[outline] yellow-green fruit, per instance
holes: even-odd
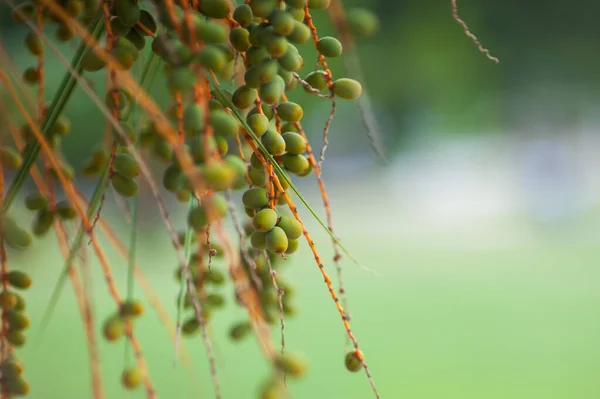
[[[23,312],[26,308],[26,303],[24,298],[17,294],[15,294],[16,298],[17,298],[17,302],[14,308],[15,310]]]
[[[285,83],[281,77],[282,76],[277,75],[271,82],[261,85],[258,92],[260,98],[264,103],[272,105],[278,102],[285,88]]]
[[[212,308],[217,308],[221,307],[225,305],[225,299],[222,295],[218,294],[208,294],[206,298],[206,304]]]
[[[273,229],[266,233],[266,242],[268,250],[274,253],[280,254],[284,253],[287,249],[288,245],[288,239],[284,231],[279,227],[274,227]]]
[[[295,253],[299,245],[299,241],[297,240],[290,240],[292,239],[288,240],[288,247],[285,252],[287,254],[291,254]]]
[[[311,87],[319,91],[319,92],[327,88],[326,72],[322,71],[318,70],[319,71],[314,71],[308,74],[304,79]],[[308,88],[304,87],[304,90],[309,93],[312,92]]]
[[[4,378],[5,377],[12,378],[20,376],[22,374],[23,368],[22,363],[17,360],[13,358],[9,358],[0,364],[0,372]]]
[[[20,228],[13,222],[8,219],[4,219],[3,232],[6,243],[8,245],[12,248],[19,250],[24,249],[30,246],[32,242],[32,238],[30,234],[26,231]]]
[[[122,318],[118,315],[114,315],[107,319],[104,324],[103,328],[103,332],[104,336],[107,341],[112,342],[117,340],[124,334],[125,328],[125,324]]]
[[[16,347],[20,347],[24,345],[26,341],[26,337],[22,330],[8,330],[5,335],[6,340],[12,345]]]
[[[341,78],[336,80],[333,87],[333,91],[336,96],[343,99],[352,100],[357,99],[362,93],[362,88],[361,84],[357,81],[353,79],[345,78]]]
[[[118,0],[115,5],[116,14],[122,23],[127,26],[133,26],[139,21],[140,17],[140,9],[136,1],[137,0]]]
[[[298,72],[302,67],[304,63],[303,59],[298,52],[293,46],[289,45],[288,46],[287,50],[284,54],[277,58],[277,61],[282,68],[287,71],[292,72]]]
[[[225,275],[221,272],[213,268],[211,272],[210,272],[205,275],[206,281],[212,283],[216,285],[222,285],[225,281]]]
[[[75,208],[67,201],[61,201],[56,204],[56,205],[54,210],[59,217],[64,220],[71,220],[77,217],[77,212]]]
[[[269,208],[265,208],[257,212],[253,219],[253,226],[257,232],[266,232],[271,230],[276,224],[278,219],[278,215],[274,210]]]
[[[306,373],[307,366],[304,360],[298,355],[286,353],[279,356],[276,360],[276,364],[279,369],[284,372],[293,377],[299,377]]]
[[[310,39],[311,35],[310,29],[303,23],[299,21],[295,21],[293,31],[287,36],[288,40],[292,43],[298,44],[302,44],[306,42]]]
[[[58,29],[57,29],[56,33],[56,37],[59,42],[67,42],[73,39],[75,35],[74,29],[71,25],[63,23],[59,23]]]
[[[266,184],[268,180],[268,176],[266,170],[263,168],[259,168],[251,167],[248,172],[249,177],[251,182],[253,186],[260,187],[262,187]]]
[[[123,46],[115,46],[109,53],[116,59],[117,63],[119,69],[124,70],[130,70],[137,59],[138,55],[138,51],[132,43],[132,48],[127,47]],[[124,38],[119,38],[121,39],[130,41]]]
[[[286,103],[281,103],[277,109],[277,112],[281,119],[287,122],[297,122],[301,120],[303,116],[303,112],[302,108],[298,104],[291,102],[284,102]]]
[[[94,49],[89,49],[84,55],[81,62],[82,67],[84,71],[93,72],[103,69],[106,65],[103,59],[96,54],[96,52],[105,51],[104,49],[98,47]]]
[[[321,10],[326,9],[330,6],[331,2],[331,0],[308,0],[308,6],[310,9],[314,9]]]
[[[174,70],[169,74],[167,83],[168,89],[171,95],[175,97],[175,94],[180,93],[183,95],[189,94],[192,90],[197,81],[197,76],[191,69],[181,67]]]
[[[243,193],[242,197],[242,201],[245,207],[251,209],[260,209],[267,206],[269,203],[269,195],[266,189],[262,188],[251,188]]]
[[[237,178],[235,171],[231,166],[223,162],[213,162],[202,167],[201,169],[204,180],[214,191],[223,191],[231,187],[235,182]]]
[[[284,154],[285,150],[285,142],[283,138],[277,131],[272,129],[268,129],[266,133],[261,137],[261,141],[269,153],[274,156],[278,156]]]
[[[138,176],[140,172],[140,167],[137,161],[130,154],[124,153],[120,153],[115,156],[113,163],[114,168],[116,172],[126,177],[133,178]]]
[[[259,399],[282,399],[286,397],[285,391],[286,391],[284,384],[278,379],[275,379],[268,382],[262,386],[259,395]]]
[[[246,85],[252,88],[259,88],[261,85],[272,81],[277,74],[277,62],[274,60],[266,59],[249,68],[245,73],[244,78]]]
[[[278,4],[278,0],[250,0],[250,6],[252,9],[254,16],[262,18],[267,18],[276,8]]]
[[[233,16],[234,20],[238,22],[240,26],[244,28],[248,26],[252,22],[253,18],[253,13],[251,7],[247,4],[241,4],[234,9]]]
[[[287,237],[291,240],[296,240],[303,234],[302,224],[292,217],[286,215],[282,215],[279,219],[277,226],[281,228],[285,233]]]
[[[23,163],[23,160],[21,156],[17,151],[10,147],[2,146],[4,147],[0,147],[0,161],[3,166],[9,169],[17,169],[21,167]]]
[[[247,117],[247,122],[250,127],[256,136],[259,137],[263,135],[267,130],[269,126],[269,119],[263,114],[256,113]]]
[[[257,250],[263,250],[267,249],[266,233],[256,231],[251,234],[250,240],[252,247]]]
[[[349,30],[353,35],[365,37],[373,36],[379,30],[379,19],[374,13],[369,10],[361,8],[349,9],[347,15],[347,22]]]
[[[227,61],[223,52],[220,48],[212,45],[206,45],[198,54],[198,59],[201,64],[206,68],[215,71],[219,71],[226,67]]]
[[[172,164],[164,170],[163,179],[163,185],[167,191],[172,192],[177,192],[182,189],[185,183],[185,176],[177,164]]]
[[[202,204],[191,209],[188,215],[188,223],[196,232],[203,231],[207,224],[214,222],[226,216],[228,212],[228,205],[226,200],[222,197],[218,195],[212,195],[214,196],[204,198]]]
[[[49,204],[48,199],[38,193],[33,193],[26,196],[25,200],[25,204],[26,208],[30,210],[34,210],[47,209]]]
[[[282,157],[283,165],[291,172],[295,174],[303,174],[309,169],[310,165],[308,160],[305,156],[301,155],[288,154],[284,154]]]
[[[242,339],[249,334],[251,330],[251,325],[247,322],[241,322],[232,326],[229,333],[232,340],[237,341],[241,340]]]
[[[24,330],[30,325],[30,321],[28,317],[22,313],[14,310],[8,310],[10,311],[5,311],[3,315],[4,319],[8,322],[9,329],[14,330]]]
[[[202,131],[204,127],[204,114],[201,104],[191,103],[186,106],[184,111],[183,116],[184,131],[187,136],[195,136],[199,135]]]
[[[130,389],[134,389],[138,387],[143,381],[144,377],[142,370],[138,367],[135,367],[124,370],[122,374],[122,383],[125,388]]]
[[[245,52],[250,48],[251,44],[249,38],[249,32],[245,29],[241,27],[234,27],[231,31],[229,37],[230,42],[233,47],[237,50],[241,52]]]
[[[14,308],[17,306],[18,300],[17,296],[15,294],[8,291],[2,291],[0,294],[0,307],[4,310],[9,310]]]
[[[210,113],[209,120],[214,130],[214,134],[229,137],[233,137],[238,133],[239,129],[239,125],[236,119],[224,111],[219,110],[215,110]]]
[[[182,324],[182,333],[186,335],[192,335],[196,333],[199,329],[200,325],[196,318],[192,317]]]
[[[28,394],[30,390],[30,386],[28,382],[21,377],[10,379],[5,382],[3,387],[8,395],[13,396],[24,396]]]
[[[41,37],[38,33],[34,31],[30,31],[26,37],[25,42],[27,47],[31,54],[38,56],[44,54],[44,46]]]
[[[120,312],[123,317],[137,317],[142,315],[144,308],[142,304],[139,300],[132,299],[124,302],[121,306]]]
[[[270,17],[270,21],[276,33],[285,36],[291,34],[294,28],[294,17],[288,12],[281,10],[276,10]]]
[[[47,233],[51,227],[54,221],[54,214],[48,210],[41,210],[38,211],[34,220],[32,230],[33,234],[37,236],[41,236]]]
[[[119,174],[114,174],[111,178],[111,183],[114,189],[121,195],[125,197],[133,197],[137,192],[139,188],[138,184],[136,180]]]
[[[322,37],[317,44],[317,49],[320,53],[326,57],[333,58],[338,57],[342,54],[342,45],[339,40],[333,37]]]
[[[235,90],[232,97],[232,102],[237,108],[244,109],[248,108],[253,105],[257,95],[256,89],[251,88],[245,85],[242,85]]]
[[[20,271],[13,270],[6,274],[5,279],[10,285],[16,288],[21,289],[26,289],[30,287],[32,283],[31,277],[27,273]]]
[[[345,365],[347,369],[348,370],[352,372],[356,372],[362,369],[363,365],[356,351],[353,351],[348,353],[345,357]]]
[[[200,7],[200,11],[205,15],[211,18],[222,19],[227,17],[231,11],[228,2],[225,0],[202,0]]]
[[[284,139],[285,143],[285,149],[288,154],[302,154],[306,150],[307,146],[306,140],[300,134],[293,132],[287,132],[282,134],[282,138]]]

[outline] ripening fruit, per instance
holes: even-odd
[[[8,342],[12,345],[16,347],[20,347],[24,345],[26,341],[26,337],[22,330],[9,330],[5,333],[5,337]]]
[[[137,192],[139,188],[138,182],[134,179],[118,174],[114,174],[111,178],[111,183],[114,189],[121,195],[125,197],[133,197]]]
[[[266,240],[267,248],[270,252],[281,254],[285,252],[288,246],[288,239],[284,231],[279,227],[274,227],[273,229],[266,233]]]
[[[267,249],[267,244],[266,233],[262,232],[254,231],[250,237],[250,241],[253,248],[257,250],[263,250]]]
[[[281,10],[277,10],[270,16],[270,21],[275,33],[285,36],[291,34],[294,29],[294,20],[293,16],[289,13],[285,11]]]
[[[321,91],[327,88],[326,72],[319,70],[311,72],[304,79],[311,87],[319,91]],[[308,93],[312,93],[309,89],[303,86],[305,91]]]
[[[238,177],[235,170],[229,165],[223,162],[212,162],[201,167],[202,177],[207,184],[209,186],[215,191],[223,191],[231,187],[236,181]]]
[[[58,29],[57,29],[56,33],[56,37],[59,42],[67,42],[73,39],[75,35],[75,33],[71,25],[62,23],[59,23]]]
[[[302,235],[303,231],[302,224],[294,218],[286,215],[282,215],[279,219],[277,226],[282,229],[290,240],[296,240]]]
[[[24,298],[17,294],[15,294],[16,298],[17,298],[17,302],[14,308],[15,310],[23,312],[26,308],[26,303]]]
[[[0,371],[3,377],[7,377],[11,379],[19,376],[22,374],[23,368],[22,363],[17,360],[13,358],[8,358],[0,364]]]
[[[279,369],[284,372],[293,377],[299,377],[306,373],[307,366],[304,360],[297,355],[288,353],[286,353],[279,356],[276,360],[276,364]]]
[[[280,98],[285,88],[285,83],[283,79],[278,75],[271,82],[261,85],[258,92],[261,100],[265,103],[271,105],[276,103]]]
[[[17,151],[10,147],[2,146],[0,149],[0,163],[5,167],[9,169],[17,169],[21,167],[23,163],[23,160],[21,156]]]
[[[250,158],[250,162],[252,167],[260,169],[264,169],[264,165],[255,153],[252,153],[251,157]]]
[[[123,317],[136,317],[140,316],[143,312],[143,305],[139,300],[131,299],[123,302],[121,306],[120,313]]]
[[[369,10],[360,8],[349,9],[346,16],[348,28],[352,34],[356,36],[369,37],[374,35],[379,28],[379,19],[374,13]]]
[[[236,135],[239,130],[239,126],[238,122],[235,118],[224,111],[219,110],[215,110],[210,112],[209,120],[214,130],[214,134],[228,137],[232,137]]]
[[[299,241],[297,240],[290,240],[292,239],[288,240],[288,247],[285,252],[285,254],[293,254],[297,249],[299,245]]]
[[[228,212],[228,208],[227,201],[222,197],[218,195],[214,195],[209,197],[205,197],[202,202],[202,204],[191,209],[188,215],[188,223],[196,232],[203,231],[206,225],[220,219],[226,216]]]
[[[227,61],[223,52],[221,49],[213,45],[207,45],[199,52],[197,57],[199,61],[205,68],[210,69],[214,71],[219,71],[223,69],[226,65]]]
[[[326,9],[330,6],[331,0],[308,0],[308,6],[310,9],[314,9],[321,10]]]
[[[25,21],[30,20],[34,18],[36,13],[36,5],[31,1],[26,1],[16,6],[16,8],[12,10],[11,17],[14,22],[20,23],[24,23]]]
[[[183,114],[183,119],[184,131],[186,135],[191,137],[199,135],[202,131],[204,127],[204,113],[201,105],[192,102],[185,107]]]
[[[205,42],[205,44],[218,44],[225,43],[228,37],[228,33],[226,29],[222,26],[217,23],[207,21],[202,19],[202,20],[197,21],[196,25],[198,37],[198,39]],[[223,51],[227,48],[222,48]]]
[[[295,21],[293,31],[287,37],[290,42],[297,44],[301,44],[306,43],[310,39],[311,35],[310,29],[305,24],[300,21]]]
[[[269,126],[269,119],[263,114],[256,113],[247,117],[247,122],[250,127],[256,136],[259,137],[263,135],[267,130]]]
[[[2,291],[0,294],[0,308],[4,310],[9,310],[15,308],[17,305],[18,299],[16,295],[15,294],[8,291]]]
[[[273,379],[262,385],[259,395],[259,399],[282,399],[286,397],[285,393],[286,391],[284,384],[282,383],[280,379]]]
[[[250,0],[250,6],[252,10],[255,17],[266,18],[275,10],[278,4],[278,0]]]
[[[302,155],[290,154],[283,154],[282,159],[283,165],[291,172],[295,174],[300,174],[305,173],[309,169],[310,165],[309,161],[306,157]]]
[[[138,176],[140,172],[140,167],[137,161],[130,155],[126,153],[118,153],[114,159],[113,164],[115,171],[123,176],[130,178],[133,178]]]
[[[39,193],[33,193],[26,196],[25,200],[25,204],[26,208],[30,210],[34,210],[47,209],[49,204],[48,199],[43,196]]]
[[[54,217],[53,213],[48,210],[41,210],[37,212],[37,213],[33,223],[32,230],[33,234],[37,236],[41,236],[48,232],[52,225],[54,221]]]
[[[10,219],[6,218],[3,221],[3,231],[4,239],[8,245],[12,248],[19,250],[24,249],[30,246],[32,242],[32,238],[28,231],[22,229],[15,224],[15,222]]]
[[[25,43],[30,53],[37,56],[44,54],[44,45],[40,35],[34,31],[30,31],[25,39]]]
[[[234,105],[238,108],[243,109],[249,108],[254,102],[256,98],[257,93],[256,89],[251,88],[245,85],[240,85],[234,92],[232,96],[232,101]]]
[[[251,330],[251,325],[247,322],[240,322],[236,324],[235,324],[231,327],[230,332],[229,334],[232,340],[237,341],[241,340],[242,339],[249,334]]]
[[[362,369],[363,365],[361,360],[356,351],[353,351],[348,353],[345,357],[345,365],[347,369],[348,370],[352,372],[356,372]]]
[[[303,116],[303,112],[302,108],[298,104],[291,102],[285,102],[278,105],[277,112],[281,119],[287,122],[297,122],[301,120]]]
[[[339,57],[342,53],[342,45],[339,40],[333,37],[322,37],[317,44],[317,49],[320,53],[326,57],[334,58]]]
[[[142,382],[144,378],[144,375],[142,371],[139,367],[135,367],[124,370],[122,374],[122,383],[124,387],[131,390],[137,388]]]
[[[250,48],[251,44],[249,38],[250,34],[247,30],[241,27],[234,27],[230,32],[229,36],[229,40],[232,46],[237,50],[241,52],[244,52]]]
[[[293,45],[289,45],[286,52],[284,54],[277,58],[277,61],[281,67],[285,70],[289,72],[298,72],[302,67],[304,63],[303,59]]]
[[[117,340],[124,334],[125,328],[125,324],[122,318],[118,315],[114,315],[107,319],[104,324],[103,328],[103,332],[104,336],[107,341],[112,342]]]
[[[243,193],[242,197],[242,201],[245,207],[251,209],[260,209],[267,206],[269,203],[269,195],[266,189],[262,188],[250,188]]]
[[[272,129],[268,129],[266,133],[261,137],[261,141],[269,153],[274,156],[282,155],[285,151],[285,142],[283,138],[277,131]]]
[[[252,21],[254,16],[251,7],[247,4],[241,4],[234,9],[233,16],[234,20],[238,22],[242,28],[246,28]]]
[[[116,15],[124,25],[129,26],[133,26],[139,21],[140,17],[140,9],[136,1],[137,0],[118,0],[115,4]]]
[[[274,210],[269,208],[265,208],[257,212],[253,219],[253,226],[257,232],[265,232],[269,231],[275,227],[278,219],[278,215]]]
[[[3,387],[8,395],[11,397],[14,396],[24,396],[28,394],[30,390],[30,386],[28,382],[24,379],[20,377],[16,377],[18,378],[13,378],[9,379],[5,382]]]
[[[306,150],[307,146],[306,140],[299,134],[294,132],[287,132],[282,134],[282,138],[284,139],[285,143],[285,149],[288,154],[302,154]]]
[[[140,51],[144,48],[146,43],[145,38],[142,34],[140,34],[138,30],[134,29],[131,29],[129,33],[124,37],[132,43],[133,43],[137,50]]]
[[[200,3],[200,12],[207,16],[211,18],[222,19],[227,17],[231,11],[227,1],[225,0],[202,0]]]
[[[173,97],[176,93],[180,93],[183,95],[190,93],[195,84],[196,84],[197,78],[196,74],[191,70],[187,68],[175,68],[169,75],[167,84],[169,92]]]
[[[94,72],[103,69],[106,65],[103,59],[100,58],[95,52],[106,51],[98,47],[94,49],[88,49],[82,58],[81,65],[84,71],[90,72]]]
[[[268,179],[267,171],[263,168],[259,168],[251,167],[248,172],[249,177],[251,182],[253,186],[260,187],[264,186],[267,183]]]
[[[340,78],[334,82],[333,91],[336,96],[343,99],[354,100],[361,96],[362,91],[362,87],[360,83],[354,79],[346,78]]]
[[[5,281],[13,287],[20,289],[26,289],[30,287],[32,283],[31,277],[27,273],[13,270],[9,272],[9,273],[5,275]]]
[[[30,325],[30,321],[28,317],[22,313],[14,310],[4,311],[3,316],[4,320],[6,320],[9,326],[9,329],[14,330],[24,330]]]
[[[55,205],[54,210],[55,212],[61,219],[66,220],[71,220],[77,217],[77,212],[75,208],[67,201],[60,201]]]

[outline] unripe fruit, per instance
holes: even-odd
[[[298,44],[302,44],[306,42],[310,39],[311,35],[310,29],[303,23],[299,21],[295,21],[293,31],[287,36],[288,40],[292,43]]]
[[[111,183],[114,189],[121,195],[125,197],[132,197],[138,192],[139,186],[136,180],[119,174],[114,174],[111,178]]]
[[[122,374],[122,383],[124,387],[131,390],[136,388],[143,382],[144,376],[142,370],[138,367],[135,367],[124,370]]]
[[[21,375],[23,370],[23,367],[21,363],[15,359],[8,358],[0,364],[0,372],[3,377],[7,377],[11,379],[17,377]]]
[[[227,137],[232,137],[236,135],[239,130],[239,125],[236,119],[224,111],[216,110],[210,113],[209,119],[212,126],[215,134]]]
[[[320,53],[326,57],[334,58],[335,57],[339,57],[342,53],[342,45],[339,40],[333,37],[322,37],[317,44],[317,49]]]
[[[265,208],[257,212],[253,219],[253,226],[257,232],[265,232],[269,231],[275,227],[278,219],[278,215],[274,210],[269,208]]]
[[[233,13],[233,17],[241,26],[241,27],[245,28],[252,22],[253,18],[253,13],[251,7],[247,4],[241,4],[235,8]]]
[[[295,174],[300,174],[305,173],[309,169],[310,165],[309,161],[306,157],[302,155],[288,154],[283,154],[282,159],[283,165],[291,172]]]
[[[297,249],[299,245],[299,241],[297,240],[290,240],[292,239],[288,240],[288,247],[285,252],[285,254],[293,254]]]
[[[27,209],[32,210],[39,210],[48,208],[49,202],[47,198],[38,193],[33,193],[28,195],[25,199],[25,205]]]
[[[193,229],[198,232],[203,231],[207,224],[211,223],[220,219],[227,215],[228,209],[227,201],[222,197],[218,195],[212,195],[214,196],[207,197],[203,199],[203,203],[191,209],[188,215],[188,222]]]
[[[295,240],[299,238],[303,232],[302,224],[292,217],[286,215],[282,215],[279,219],[277,226],[281,228],[285,233],[287,237],[291,240]]]
[[[257,94],[256,89],[251,88],[245,85],[242,85],[235,90],[232,97],[232,101],[234,105],[238,108],[243,109],[249,108],[254,102],[256,98]]]
[[[248,31],[241,27],[234,27],[231,31],[229,37],[230,42],[233,47],[237,50],[241,52],[245,52],[250,48],[251,44],[249,39],[250,35]]]
[[[251,236],[250,239],[251,244],[254,249],[259,250],[263,250],[267,249],[266,233],[262,232],[255,231]]]
[[[267,206],[269,203],[269,195],[266,189],[262,188],[251,188],[243,193],[242,198],[243,203],[246,208],[255,209],[260,209]]]
[[[103,332],[104,336],[107,341],[112,342],[117,340],[124,334],[125,328],[125,324],[122,318],[118,315],[114,315],[107,319],[104,324],[103,328]]]
[[[287,353],[278,356],[276,360],[276,364],[279,369],[284,372],[293,377],[299,377],[305,374],[307,367],[303,359],[301,359],[298,355]]]
[[[237,341],[241,340],[242,339],[249,334],[251,330],[251,325],[247,322],[241,322],[232,326],[229,333],[232,340]]]
[[[84,71],[93,72],[98,71],[102,69],[106,66],[105,62],[96,54],[96,51],[105,51],[99,47],[95,49],[88,49],[84,55],[81,62],[82,67]]]
[[[24,330],[30,325],[30,321],[28,317],[22,313],[14,310],[4,311],[3,316],[8,324],[10,330]]]
[[[132,43],[133,43],[137,50],[140,51],[144,48],[146,43],[145,38],[144,36],[135,29],[131,29],[129,33],[124,37]]]
[[[266,184],[268,180],[268,176],[266,170],[263,168],[259,168],[251,167],[248,172],[249,177],[251,182],[253,186],[260,187],[262,187]]]
[[[18,378],[10,379],[4,383],[4,387],[5,391],[10,397],[15,396],[24,396],[28,394],[30,390],[30,386],[28,382],[20,377],[16,377]]]
[[[139,22],[147,28],[150,32],[155,33],[157,32],[158,26],[157,22],[153,16],[147,11],[146,10],[142,10],[141,9],[140,14]],[[148,35],[144,30],[140,29],[139,28],[139,33],[146,36]]]
[[[285,88],[285,83],[282,78],[278,75],[271,82],[261,85],[259,89],[259,96],[262,101],[267,104],[271,105],[276,103],[280,98]]]
[[[247,117],[247,122],[250,127],[256,136],[260,137],[266,132],[269,126],[269,119],[263,114],[256,113]]]
[[[206,68],[215,71],[219,71],[223,69],[226,65],[227,61],[223,52],[220,48],[212,45],[207,45],[199,52],[198,57],[199,62]]]
[[[363,365],[359,357],[356,352],[357,351],[353,351],[348,353],[345,357],[345,366],[349,371],[353,372],[357,372],[361,370],[363,366]]]
[[[261,141],[264,146],[271,155],[276,156],[282,155],[285,151],[285,142],[283,138],[276,130],[268,129],[266,133],[261,137]]]
[[[133,178],[138,176],[140,172],[140,167],[137,161],[130,155],[126,153],[118,153],[114,159],[113,164],[115,171],[123,176],[130,178]]]
[[[5,275],[5,281],[15,288],[22,289],[26,289],[30,287],[32,283],[31,277],[27,273],[19,271],[14,270]]]
[[[53,213],[48,210],[41,210],[37,212],[37,213],[33,223],[32,230],[33,234],[37,236],[41,236],[46,234],[51,227],[54,221],[54,217]]]
[[[362,93],[362,88],[361,84],[357,81],[353,79],[345,78],[341,78],[336,80],[333,87],[333,91],[336,96],[342,98],[342,99],[353,100],[357,99]]]
[[[191,70],[187,68],[177,68],[168,76],[168,80],[167,84],[169,92],[173,97],[176,93],[180,93],[183,95],[189,94],[196,83],[197,79],[196,74]]]
[[[32,85],[38,84],[40,79],[40,75],[36,67],[29,67],[24,71],[23,75],[23,79],[25,83]]]
[[[200,7],[200,11],[205,15],[211,18],[222,19],[227,17],[231,11],[228,2],[225,0],[202,0]]]
[[[8,291],[2,291],[0,294],[0,307],[4,310],[9,310],[14,308],[17,306],[18,300],[17,296],[15,294]]]
[[[77,212],[75,208],[67,201],[60,201],[55,205],[54,210],[55,212],[61,219],[66,220],[71,220],[77,217]]]
[[[331,0],[308,0],[308,7],[311,9],[321,10],[326,9],[330,6],[331,2]]]
[[[270,21],[276,33],[285,36],[291,34],[294,28],[294,24],[295,20],[291,14],[282,10],[277,10],[270,16]]]
[[[199,135],[202,131],[204,127],[204,112],[201,105],[192,102],[186,106],[184,110],[183,117],[184,131],[186,135],[191,137]]]
[[[17,169],[21,167],[23,163],[23,160],[21,156],[17,151],[10,147],[2,146],[4,147],[0,147],[0,162],[3,167],[10,169]]]
[[[288,246],[288,239],[284,231],[279,227],[274,227],[273,229],[266,233],[266,240],[267,248],[270,252],[281,254],[285,252]]]
[[[356,36],[369,37],[374,35],[379,28],[379,19],[374,13],[369,10],[361,8],[349,9],[347,15],[347,21],[348,27],[351,33]]]
[[[8,330],[5,335],[6,340],[12,345],[16,347],[20,347],[24,345],[26,341],[26,337],[22,330]]]
[[[142,303],[138,300],[131,299],[133,300],[128,300],[122,303],[120,313],[123,317],[136,317],[140,316],[143,312],[143,307]]]
[[[327,88],[326,72],[322,71],[318,70],[319,71],[314,71],[308,74],[304,79],[311,87],[320,91],[321,91]],[[306,92],[311,93],[311,92],[308,88],[304,87]]]
[[[303,116],[303,112],[302,108],[298,104],[291,102],[285,102],[281,103],[277,109],[277,112],[281,119],[288,122],[297,122],[301,120]]]
[[[284,139],[285,143],[285,149],[288,154],[302,154],[306,150],[307,146],[306,140],[299,134],[294,132],[287,132],[282,134],[282,138]]]
[[[139,21],[140,17],[140,8],[135,0],[118,0],[115,4],[116,15],[124,25],[129,26],[133,26]]]
[[[26,37],[25,42],[26,45],[31,54],[38,56],[44,54],[44,44],[41,37],[38,33],[34,31],[30,31]]]
[[[3,234],[6,244],[15,249],[19,250],[24,249],[30,246],[32,242],[32,238],[30,234],[26,231],[18,227],[11,219],[5,218],[3,221]]]
[[[266,18],[275,10],[278,4],[278,0],[250,0],[250,6],[252,10],[255,17]]]

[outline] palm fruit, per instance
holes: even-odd
[[[188,224],[196,231],[203,231],[207,225],[224,217],[228,212],[228,208],[227,201],[219,195],[214,195],[209,197],[205,197],[202,201],[202,205],[198,205],[191,209],[188,215]]]
[[[143,382],[144,376],[142,370],[138,367],[135,367],[124,370],[122,374],[122,383],[124,387],[131,390],[136,388]]]
[[[294,132],[286,132],[281,135],[284,140],[285,144],[285,149],[288,154],[302,154],[306,150],[307,146],[306,140],[299,134]]]
[[[268,129],[266,133],[261,137],[261,141],[269,153],[274,156],[282,155],[285,151],[285,142],[283,138],[276,130]]]
[[[265,208],[257,212],[253,219],[253,226],[257,232],[267,232],[271,230],[276,224],[278,219],[278,215],[274,210],[269,208]]]
[[[261,209],[269,204],[269,195],[266,189],[262,188],[250,188],[243,193],[242,197],[242,201],[245,207],[251,209]]]
[[[362,369],[363,365],[361,360],[356,351],[353,351],[346,354],[345,359],[345,365],[346,369],[352,372],[356,372]]]
[[[275,227],[266,233],[266,242],[268,250],[274,253],[280,254],[284,253],[287,249],[288,245],[288,239],[284,231],[279,227]]]
[[[349,10],[348,11],[346,17],[348,27],[351,33],[356,36],[369,37],[374,35],[379,28],[379,18],[369,10],[361,8],[354,8]]]
[[[239,23],[241,27],[246,28],[252,21],[254,16],[253,15],[252,8],[247,4],[241,4],[236,7],[233,13],[233,19]]]
[[[113,315],[106,320],[103,327],[103,332],[104,336],[107,341],[112,342],[117,340],[124,334],[125,330],[125,324],[122,318],[118,315]]]
[[[357,81],[352,79],[346,78],[340,78],[334,82],[333,89],[334,94],[339,97],[343,99],[352,100],[357,99],[362,93],[362,88],[361,84]]]
[[[36,215],[36,217],[34,220],[32,230],[33,234],[37,236],[41,236],[47,233],[52,226],[54,219],[54,214],[48,210],[39,210]]]
[[[113,187],[119,194],[125,197],[133,197],[137,192],[139,188],[138,182],[134,179],[118,174],[114,174],[110,179]]]
[[[302,108],[298,104],[291,102],[285,102],[278,105],[277,112],[281,119],[287,122],[297,122],[301,120],[303,116],[303,112]]]
[[[323,56],[332,58],[339,57],[342,53],[342,45],[339,40],[333,37],[321,37],[317,43],[317,49]]]
[[[4,280],[10,285],[15,288],[22,289],[26,289],[30,287],[32,283],[31,277],[27,273],[13,270],[5,275]]]
[[[307,366],[303,359],[302,359],[296,354],[285,353],[278,356],[275,362],[277,367],[284,372],[290,376],[295,377],[299,377],[306,373]]]
[[[124,25],[129,26],[133,26],[139,21],[141,13],[138,5],[136,0],[120,0],[115,2],[115,6],[116,14],[119,19]]]
[[[279,219],[277,225],[279,227],[284,231],[289,240],[296,240],[302,235],[303,231],[302,224],[294,218],[286,215],[279,216]]]

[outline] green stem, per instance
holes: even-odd
[[[58,117],[60,115],[72,93],[77,81],[73,74],[69,71],[67,71],[55,95],[41,124],[41,129],[42,133],[45,137],[49,137],[49,133]],[[10,208],[19,190],[22,186],[41,149],[40,143],[36,140],[29,143],[24,150],[24,161],[7,191],[4,204],[5,213]],[[83,57],[88,50],[87,44],[83,41],[78,47],[71,63],[71,67],[79,75],[82,70],[81,64]],[[102,10],[99,10],[92,27],[91,35],[96,39],[100,37],[104,29],[102,14]]]

